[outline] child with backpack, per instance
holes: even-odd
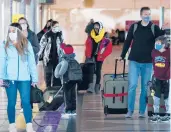
[[[61,47],[63,49],[63,53],[64,53],[62,56],[61,61],[57,66],[55,70],[55,76],[56,78],[60,78],[63,86],[64,95],[65,109],[65,113],[68,114],[76,114],[76,87],[77,83],[79,83],[82,79],[82,72],[80,64],[76,61],[74,57],[75,57],[73,46],[69,45],[62,44]]]
[[[158,36],[160,37],[156,38],[155,45],[155,49],[153,49],[152,54],[152,58],[154,73],[153,78],[154,76],[154,94],[153,98],[154,102],[153,106],[154,110],[154,114],[151,119],[152,122],[163,121],[161,122],[166,122],[170,120],[170,116],[167,114],[170,112],[169,109],[169,98],[168,100],[169,95],[169,91],[170,87],[169,88],[170,70],[170,51],[168,37],[164,36]],[[160,117],[156,114],[159,113],[160,103],[161,94],[164,94],[164,99],[166,110],[166,114],[164,117]]]

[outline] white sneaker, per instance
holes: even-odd
[[[20,111],[20,113],[23,113],[23,107]]]
[[[17,132],[16,124],[14,123],[13,123],[9,125],[9,132]]]
[[[37,132],[33,130],[33,128],[32,123],[27,123],[26,130],[28,132]]]
[[[139,113],[139,118],[145,118],[146,117],[145,114]]]
[[[129,110],[125,116],[125,118],[132,118],[133,112],[129,112]]]

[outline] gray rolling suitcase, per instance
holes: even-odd
[[[103,78],[103,84],[104,88],[102,92],[103,103],[104,109],[104,113],[107,117],[107,114],[123,114],[127,113],[127,107],[128,103],[127,99],[128,91],[128,74],[125,74],[125,70],[126,60],[124,60],[123,74],[117,74],[117,70],[118,60],[117,58],[115,61],[115,73],[113,74],[105,74]]]

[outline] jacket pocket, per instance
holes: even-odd
[[[17,73],[18,71],[17,67],[18,63],[17,65],[15,59],[11,59],[7,61],[6,67],[6,71],[7,77],[11,77],[11,76],[15,78],[17,77]]]

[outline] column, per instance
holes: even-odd
[[[43,5],[42,8],[42,21],[43,25],[42,26],[44,27],[46,25],[48,17],[48,9],[47,5]]]
[[[30,22],[30,26],[33,31],[35,31],[35,30],[36,18],[35,20],[36,16],[36,7],[35,3],[36,5],[36,0],[31,0],[30,7],[29,16]]]
[[[7,8],[10,4],[10,12],[9,10],[10,18],[10,22],[12,22],[13,9],[13,0],[10,0],[9,3],[6,1],[6,6]],[[6,11],[6,8],[5,9]]]
[[[19,13],[22,14],[24,14],[25,17],[26,11],[26,5],[25,0],[21,0],[20,5],[20,9]]]
[[[12,6],[13,0],[2,0],[1,8],[2,10],[1,11],[2,15],[1,20],[2,18],[1,22],[2,20],[2,29],[1,27],[2,34],[2,38],[3,40],[6,39],[6,36],[8,29],[9,26],[12,21]]]
[[[36,14],[35,12],[36,16],[35,19],[36,17],[36,22],[35,25],[36,23],[35,27],[35,31],[36,33],[40,32],[41,28],[41,17],[40,17],[42,10],[40,10],[41,7],[39,3],[39,0],[36,0],[36,7],[35,5],[36,9]]]
[[[48,20],[51,19],[51,10],[47,4],[47,9],[48,17],[47,18]]]
[[[2,15],[3,17],[2,13],[3,14],[2,6],[3,0],[0,0],[0,17],[1,19],[0,24],[0,28],[1,30],[3,25],[2,24],[3,20]],[[3,38],[1,33],[0,36],[0,40],[2,43]]]
[[[30,29],[33,31],[35,31],[36,19],[36,4],[37,0],[31,0],[30,4],[28,5],[27,3],[26,8],[26,17],[30,26]]]
[[[164,7],[160,7],[160,17],[159,21],[160,29],[164,23]]]

